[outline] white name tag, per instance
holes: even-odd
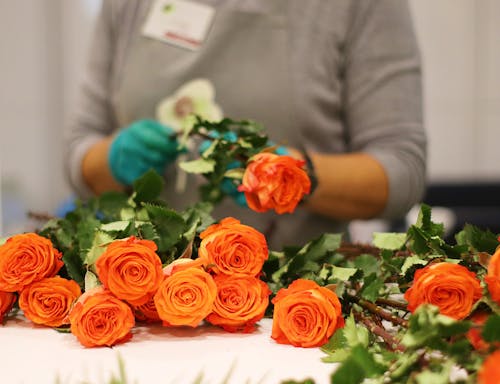
[[[152,6],[142,30],[143,35],[152,38],[189,49],[194,50],[198,49],[203,43],[207,35],[213,19],[215,12],[213,7],[187,0],[156,0]]]

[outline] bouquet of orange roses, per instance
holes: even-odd
[[[200,157],[194,160],[180,164],[181,169],[189,173],[200,174],[205,177],[206,182],[201,188],[201,200],[216,203],[229,194],[235,197],[240,204],[246,203],[249,208],[257,212],[265,212],[272,209],[279,214],[294,212],[297,206],[304,198],[314,190],[316,182],[314,171],[311,163],[303,158],[299,159],[290,156],[285,148],[273,145],[263,131],[263,127],[256,123],[248,120],[236,121],[226,118],[218,122],[210,122],[198,118],[196,123],[186,128],[181,145],[186,145],[187,138],[198,135],[205,139],[200,148]],[[245,197],[235,196],[238,192],[243,193]]]

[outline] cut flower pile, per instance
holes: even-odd
[[[198,121],[184,135],[201,134],[213,140],[197,159],[181,164],[186,172],[198,173],[206,179],[199,203],[180,212],[174,211],[160,197],[164,181],[151,171],[135,182],[132,194],[110,192],[78,204],[66,217],[47,220],[36,233],[17,234],[5,240],[0,247],[0,319],[6,327],[18,308],[34,323],[72,333],[84,347],[110,346],[131,340],[136,323],[157,323],[167,327],[197,327],[209,323],[230,332],[253,333],[263,317],[273,317],[272,338],[275,342],[300,347],[322,347],[325,363],[338,363],[332,370],[332,383],[443,383],[454,382],[487,384],[500,382],[500,248],[498,235],[468,225],[456,235],[456,244],[448,244],[443,239],[444,227],[431,221],[431,208],[423,204],[417,222],[404,233],[375,233],[372,245],[344,243],[342,234],[325,233],[305,244],[284,245],[282,250],[270,250],[263,234],[232,216],[216,222],[211,215],[213,205],[225,197],[220,185],[229,179],[240,192],[244,192],[249,208],[259,212],[273,210],[278,214],[292,213],[311,190],[311,183],[301,160],[275,154],[255,124],[226,120],[216,123]],[[227,167],[236,160],[242,168]],[[226,139],[231,131],[237,139]]]

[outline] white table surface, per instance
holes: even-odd
[[[270,318],[259,321],[259,328],[252,334],[232,334],[212,326],[202,326],[196,329],[178,328],[166,328],[159,325],[135,327],[133,338],[126,343],[112,348],[84,348],[72,334],[59,333],[49,328],[37,326],[22,317],[16,317],[0,327],[0,360],[2,368],[1,383],[18,384],[44,383],[74,384],[78,383],[107,384],[112,376],[119,377],[119,357],[124,363],[129,384],[194,383],[199,374],[204,374],[201,383],[222,384],[229,374],[228,383],[239,383],[258,384],[279,383],[287,379],[302,380],[313,378],[317,384],[327,383],[336,365],[321,362],[325,354],[317,348],[301,348],[278,344],[270,337],[272,324]]]

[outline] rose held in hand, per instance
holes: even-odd
[[[105,252],[96,260],[96,268],[98,276],[103,285],[119,298],[137,306],[144,304],[152,298],[159,286],[163,278],[163,272],[160,258],[156,253],[157,246],[153,241],[147,240],[141,240],[132,236],[124,240],[116,240],[108,246]]]
[[[299,347],[317,347],[325,344],[337,329],[345,326],[341,311],[341,305],[336,294],[327,288],[319,286],[314,280],[296,279],[288,288],[279,290],[272,302],[274,306],[272,338],[281,344],[290,344]]]
[[[63,265],[61,252],[54,248],[50,240],[34,233],[27,233],[13,236],[7,240],[7,242],[0,247],[0,291],[15,292],[20,291],[26,286],[47,277],[54,277]]]
[[[480,283],[475,273],[469,271],[466,267],[456,264],[442,262],[429,265],[416,271],[413,282],[412,287],[407,290],[404,296],[408,303],[408,310],[414,312],[421,304],[429,304],[437,306],[441,314],[460,320],[468,316],[475,302],[481,298],[482,294]]]
[[[306,172],[303,168],[305,162],[289,156],[282,156],[271,153],[263,153],[253,156],[247,166],[243,176],[242,183],[237,190],[245,192],[245,197],[249,207],[256,212],[265,212],[269,210],[274,210],[279,214],[294,212],[295,208],[305,195],[309,194],[311,189],[311,182]]]

